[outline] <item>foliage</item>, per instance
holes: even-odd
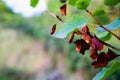
[[[119,69],[120,65],[120,64],[119,60],[118,62],[114,62],[114,64],[110,65],[109,68],[104,66],[108,65],[107,64],[107,61],[111,61],[113,59],[117,57],[117,53],[116,55],[112,50],[109,49],[107,53],[106,54],[103,52],[99,53],[99,56],[98,53],[96,54],[96,51],[95,50],[101,50],[104,48],[101,46],[105,45],[114,49],[119,51],[119,49],[117,48],[113,48],[114,47],[110,45],[106,43],[105,44],[105,40],[110,40],[111,36],[114,36],[119,39],[120,42],[120,37],[119,37],[115,34],[112,32],[110,31],[113,30],[118,29],[120,26],[120,19],[118,18],[114,20],[114,21],[109,24],[103,26],[99,21],[99,18],[98,21],[95,17],[95,16],[99,16],[103,15],[106,16],[106,14],[104,10],[103,9],[95,11],[93,14],[88,10],[87,9],[88,6],[89,8],[90,0],[68,0],[68,4],[69,4],[76,7],[81,10],[84,10],[91,15],[96,22],[99,27],[96,28],[97,32],[95,33],[98,37],[99,38],[95,37],[94,38],[93,36],[89,31],[89,29],[83,27],[86,25],[87,25],[86,19],[80,16],[76,15],[74,15],[65,21],[61,29],[53,34],[54,37],[60,38],[64,38],[68,36],[68,34],[73,33],[70,37],[71,42],[74,37],[74,33],[81,35],[85,41],[87,40],[89,42],[93,44],[91,45],[95,44],[93,45],[97,46],[97,49],[94,50],[94,49],[93,46],[91,46],[93,50],[90,53],[90,57],[95,61],[92,64],[94,67],[105,67],[102,71],[95,76],[96,77],[92,79],[95,80],[103,80],[114,72]],[[84,54],[84,52],[83,48],[80,48],[84,45],[85,48],[87,45],[86,43],[84,44],[83,45],[84,40],[81,45],[81,40],[79,40],[73,43],[76,45],[76,50],[81,53]],[[118,0],[114,1],[108,0],[104,0],[105,5],[112,6],[113,6],[117,5],[120,1]],[[81,30],[82,28],[82,31],[79,31],[79,34],[78,31],[79,30]],[[90,42],[91,39],[94,42]],[[91,38],[91,34],[92,36],[93,38]],[[113,54],[114,56],[114,57],[112,56]],[[97,59],[98,61],[95,60]],[[98,55],[98,58],[97,56],[97,55]],[[100,62],[99,60],[100,58]],[[101,61],[102,59],[102,63]],[[87,34],[84,34],[85,33]],[[104,57],[106,58],[103,58]]]
[[[58,13],[59,7],[64,4],[62,3],[58,0],[48,0],[47,3],[48,10],[55,13],[55,14]]]
[[[30,80],[34,80],[30,77],[29,76],[31,75],[23,71],[18,70],[13,68],[5,68],[1,70],[0,69],[1,74],[0,72],[0,79],[3,80],[17,80],[15,79],[20,80],[27,80],[25,79]]]
[[[77,0],[68,0],[68,2],[69,4],[74,6],[75,5]]]
[[[63,38],[67,37],[70,33],[72,33],[77,30],[81,30],[88,22],[86,20],[88,19],[77,15],[73,13],[73,16],[70,16],[70,18],[66,18],[65,22],[63,24],[62,28],[53,34],[53,36],[57,37],[58,38]],[[29,22],[28,20],[28,24],[24,23],[27,22],[24,18],[24,21],[19,21],[22,23],[18,24],[17,21],[13,20],[11,16],[2,19],[3,16],[0,16],[2,20],[0,21],[4,20],[7,25],[4,25],[8,27],[10,26],[14,27],[19,26],[16,28],[21,28],[25,29],[25,32],[29,32],[29,33],[34,35],[36,37],[40,37],[41,33],[40,32],[44,31],[44,27],[41,31],[41,28],[35,27],[33,26],[39,25],[39,23],[35,23],[34,21],[34,24]],[[118,70],[120,65],[119,60],[118,62],[114,62],[114,59],[113,62],[114,64],[109,65],[111,66],[107,66],[104,68],[103,69],[100,73],[98,73],[94,79],[98,78],[101,79],[106,79],[106,77],[107,77],[117,70]],[[99,26],[96,28],[94,28],[98,31],[96,32],[93,31],[89,28],[93,33],[94,34],[96,34],[99,39],[95,38],[95,42],[96,40],[99,44],[101,41],[101,40],[105,42],[106,39],[107,41],[111,39],[112,36],[113,38],[113,36],[110,32],[106,32],[108,31],[102,29],[100,24],[96,24]],[[120,24],[120,19],[117,17],[114,21],[110,23],[105,25],[105,28],[109,31],[117,29],[119,29],[120,25],[119,22]],[[48,6],[53,6],[53,7],[48,7],[51,11],[56,13],[57,12],[59,8],[63,3],[58,2],[60,1],[55,0],[57,2],[56,6],[52,5],[55,3],[53,2],[48,2]],[[79,9],[83,9],[87,11],[88,12],[90,12],[86,10],[88,6],[88,4],[81,8],[82,5],[78,5],[76,1],[78,0],[68,0],[68,4],[69,4],[75,7],[76,6],[78,6]],[[92,15],[96,16],[99,16],[103,14],[104,12],[104,10],[100,10],[96,12]],[[118,4],[120,2],[113,3],[111,4],[110,0],[105,0],[109,2],[106,3],[105,1],[105,4],[113,7],[114,6]],[[39,0],[31,0],[31,6],[34,7],[37,5],[38,1]],[[17,24],[13,26],[12,26],[11,22],[15,22]],[[37,18],[35,21],[37,20],[39,21],[43,21]],[[47,20],[43,18],[40,19],[43,19],[45,21]],[[17,18],[17,14],[16,16],[13,16]],[[96,43],[95,45],[99,47]],[[49,18],[46,19],[49,21]],[[27,27],[24,25],[28,25]],[[0,13],[3,15],[5,14]],[[112,20],[110,19],[109,19],[110,21]],[[6,21],[10,20],[9,21],[9,22]],[[88,1],[90,0],[85,0]],[[53,22],[55,21],[54,19]],[[83,38],[83,33],[82,36]],[[8,13],[7,15],[9,15]],[[91,25],[90,27],[92,27]],[[45,34],[47,34],[46,32]],[[109,45],[108,47],[110,47]],[[102,54],[101,52],[100,54]],[[107,54],[106,52],[105,54]],[[54,9],[53,8],[54,6]],[[84,11],[83,12],[84,14]],[[45,26],[45,23],[44,24]],[[88,34],[87,35],[88,37]],[[79,63],[79,60],[78,61]]]
[[[87,24],[87,22],[85,18],[83,16],[73,15],[71,18],[66,21],[61,29],[52,36],[54,36],[58,38],[65,38],[68,34],[73,32],[78,29],[81,28]]]
[[[90,2],[90,0],[77,0],[75,5],[77,8],[82,10],[87,8]]]
[[[96,75],[93,79],[94,80],[104,80],[113,73],[120,68],[120,62],[119,61],[113,62],[110,64],[112,65],[105,68],[103,68],[103,70]]]
[[[109,6],[114,6],[119,3],[120,3],[120,0],[104,0],[104,3]]]
[[[119,28],[120,26],[120,18],[115,19],[113,22],[109,23],[111,24],[103,25],[109,30],[114,30]],[[96,28],[96,29],[101,32],[105,31],[105,30],[99,27]]]
[[[30,0],[30,5],[33,7],[35,7],[39,1],[40,0]]]
[[[98,37],[99,38],[104,41],[110,40],[111,38],[111,34],[107,32],[106,31],[101,33],[102,32],[97,31],[99,32],[96,32],[96,34]],[[104,36],[103,37],[103,35],[104,35]]]
[[[93,15],[103,24],[107,24],[109,21],[108,15],[105,10],[100,8],[101,9],[97,8],[99,9],[94,10]]]
[[[106,14],[106,12],[102,9],[98,9],[94,11],[93,14],[94,16],[98,16]]]

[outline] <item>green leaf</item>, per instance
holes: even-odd
[[[120,3],[120,0],[104,0],[104,4],[105,4],[112,7],[113,6],[118,5],[116,4]]]
[[[120,69],[120,62],[116,61],[117,62],[113,62],[112,66],[108,67],[105,68],[94,77],[93,80],[104,80],[113,73],[117,70]]]
[[[53,36],[57,38],[64,38],[70,33],[76,30],[77,29],[79,29],[86,25],[87,23],[86,19],[82,16],[76,15],[74,15],[66,21],[60,30],[55,33],[54,34]]]
[[[115,19],[113,22],[112,22],[109,24],[103,26],[109,30],[114,30],[120,27],[120,18]],[[101,32],[105,31],[103,28],[99,27],[96,28],[96,29]]]
[[[109,20],[109,18],[107,14],[102,15],[96,16],[96,17],[101,23],[101,24],[105,25],[103,24],[108,24]]]
[[[106,14],[106,12],[102,9],[96,9],[93,13],[94,16],[98,16]]]
[[[58,0],[47,0],[47,6],[48,10],[56,14],[58,14],[59,11],[60,13],[60,7],[64,4],[62,3]]]
[[[77,9],[84,10],[82,9],[86,9],[89,5],[91,1],[92,0],[77,0],[75,5]]]
[[[75,5],[77,0],[68,0],[68,4],[75,6],[73,5]]]
[[[30,3],[31,6],[34,7],[38,4],[39,0],[31,0]]]
[[[111,36],[112,35],[108,32],[106,31],[104,32],[96,32],[97,37],[101,40],[105,41],[110,40]]]

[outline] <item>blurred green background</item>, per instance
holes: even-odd
[[[51,36],[49,33],[53,24],[57,23],[57,27],[61,27],[62,24],[55,18],[48,13],[48,11],[45,11],[45,12],[38,16],[31,16],[33,17],[26,18],[19,14],[15,14],[9,7],[8,8],[4,2],[0,0],[0,80],[92,80],[92,79],[95,75],[97,73],[101,70],[101,68],[97,69],[95,69],[91,66],[92,61],[89,57],[89,51],[83,56],[75,51],[75,46],[72,44],[68,44],[67,42],[67,38],[65,39],[57,39]],[[118,16],[112,11],[115,9],[104,5],[103,1],[101,0],[92,0],[92,1],[89,8],[90,10],[94,11],[97,9],[104,9],[107,13],[101,15],[96,17],[100,20],[101,24],[106,24],[113,20]],[[56,1],[56,0],[48,0],[46,4],[48,5],[48,10],[53,12],[54,13],[59,15],[64,19],[66,18],[62,16],[59,11],[59,6],[63,5],[59,2],[58,0],[55,5],[54,1]],[[68,9],[67,11],[68,13],[67,18],[73,14],[72,13],[85,15],[89,22],[93,22],[94,24],[94,21],[88,14],[75,9],[72,6],[68,5]],[[120,76],[120,71],[116,71],[111,77],[106,80],[119,80]],[[112,44],[117,46],[120,47],[120,41],[113,37],[108,42],[112,43]],[[118,29],[114,31],[116,34],[120,36],[120,29]],[[120,9],[119,4],[115,6],[119,11]],[[93,30],[94,32],[94,27]],[[115,40],[114,42],[112,41]]]

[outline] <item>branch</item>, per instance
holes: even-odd
[[[119,40],[120,40],[120,37],[115,34],[103,26],[97,19],[89,10],[85,9],[86,12],[90,14],[99,26],[114,36]]]
[[[120,51],[120,48],[116,48],[116,47],[109,44],[101,40],[100,40],[103,44],[116,50]]]
[[[113,49],[120,51],[120,48],[118,48],[107,43],[101,40],[95,35],[98,40],[103,44]],[[93,37],[93,36],[92,35],[92,37]]]
[[[64,23],[64,21],[57,15],[49,11],[48,12],[49,14],[56,18],[61,22]]]

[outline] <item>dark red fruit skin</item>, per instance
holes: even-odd
[[[64,4],[64,5],[60,7],[61,14],[64,16],[66,16],[66,12],[67,4]]]
[[[85,51],[89,49],[90,45],[88,43],[87,44],[85,40],[81,39],[74,41],[74,45],[76,46],[76,51],[82,54],[83,56],[85,52]]]
[[[50,34],[53,35],[55,32],[56,28],[56,24],[55,23],[52,27]]]
[[[97,59],[92,62],[92,65],[94,68],[103,67],[107,66],[108,62],[107,57],[106,59],[106,54],[103,52],[102,52],[98,55]]]

